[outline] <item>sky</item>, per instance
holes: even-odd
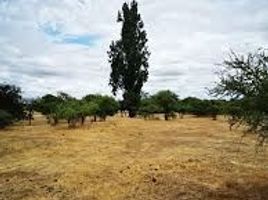
[[[50,93],[54,94],[58,91],[63,91],[78,98],[90,93],[111,94],[111,89],[108,85],[110,70],[107,53],[111,41],[120,38],[120,24],[116,23],[117,14],[125,1],[121,0],[16,0],[0,0],[0,82],[11,83],[21,87],[25,97],[35,97]],[[160,90],[169,89],[177,93],[180,97],[193,96],[203,98],[208,98],[207,89],[212,87],[217,79],[215,72],[232,48],[236,52],[243,53],[254,51],[260,47],[267,47],[268,41],[268,0],[138,0],[139,8],[148,36],[148,45],[151,52],[149,74],[149,80],[144,86],[143,90],[152,94]]]

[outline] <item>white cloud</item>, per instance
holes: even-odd
[[[120,25],[116,23],[117,12],[124,1],[120,0],[64,0],[60,1],[50,0],[30,0],[26,2],[22,0],[0,0],[0,79],[20,85],[25,92],[25,96],[35,96],[44,94],[49,92],[54,93],[61,90],[80,97],[88,93],[101,93],[110,94],[108,83],[110,67],[107,61],[107,51],[111,40],[118,38],[120,31]],[[152,93],[162,89],[169,89],[173,90],[183,97],[189,95],[193,96],[206,97],[205,87],[209,87],[216,79],[213,73],[215,63],[220,63],[230,48],[243,52],[267,45],[268,33],[267,19],[268,15],[268,2],[264,0],[257,1],[239,0],[139,0],[140,10],[149,38],[149,47],[152,54],[150,61],[150,78],[144,89]],[[99,36],[93,46],[87,46],[71,43],[62,44],[53,37],[53,33],[58,34],[59,40],[68,35],[88,35]],[[50,25],[51,36],[39,27]]]

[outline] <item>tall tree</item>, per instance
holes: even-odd
[[[117,22],[122,24],[121,39],[112,42],[110,46],[110,51],[108,51],[109,61],[111,64],[112,71],[110,75],[110,83],[108,84],[112,86],[112,91],[115,96],[119,89],[123,94],[124,104],[129,112],[129,117],[135,117],[137,112],[139,103],[141,98],[141,92],[143,85],[148,79],[148,69],[149,65],[148,61],[150,54],[148,50],[147,41],[147,35],[144,29],[144,24],[138,11],[138,3],[134,0],[130,4],[124,3],[122,8],[122,12],[119,11],[118,16]]]

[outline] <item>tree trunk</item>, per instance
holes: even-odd
[[[51,117],[50,121],[51,125],[52,126],[56,126],[58,123],[58,118],[56,117]]]
[[[94,114],[93,122],[96,122],[97,120],[97,116],[95,115]]]
[[[71,119],[68,127],[71,128],[75,128],[76,126],[76,119]]]
[[[51,119],[50,116],[45,117],[47,118],[47,123],[50,124],[51,123]]]
[[[131,118],[135,118],[137,114],[136,111],[130,110],[129,111],[129,117]]]
[[[54,125],[57,125],[58,123],[58,118],[56,117],[52,118],[54,119]]]
[[[29,126],[31,126],[32,122],[31,124],[32,121],[32,117],[33,118],[31,113],[29,113],[27,117],[28,117]]]
[[[169,119],[169,117],[167,113],[166,112],[164,116],[166,121],[170,120]]]
[[[102,122],[106,121],[106,116],[101,116],[100,119]]]
[[[85,117],[83,115],[81,118],[81,125],[84,125],[85,121]]]

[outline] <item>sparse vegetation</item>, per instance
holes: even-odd
[[[113,98],[108,96],[96,95],[89,95],[85,96],[82,100],[78,100],[64,93],[60,93],[58,96],[46,95],[40,99],[36,100],[34,104],[37,111],[42,113],[43,115],[47,116],[48,122],[52,125],[57,125],[60,119],[67,120],[69,128],[75,128],[78,122],[83,125],[87,117],[94,117],[94,121],[96,121],[98,116],[102,121],[105,121],[107,116],[112,116],[116,114],[119,109],[119,105],[117,101]]]
[[[148,40],[143,21],[136,0],[124,4],[118,13],[117,22],[122,25],[120,39],[111,42],[108,53],[111,68],[109,84],[115,97],[101,94],[89,94],[81,98],[75,97],[63,92],[48,94],[35,99],[23,97],[20,87],[7,84],[0,84],[0,200],[63,200],[67,199],[96,200],[165,200],[191,199],[220,200],[268,200],[268,153],[264,147],[268,137],[268,59],[267,50],[261,49],[254,53],[241,55],[231,51],[229,58],[224,61],[218,74],[220,79],[210,91],[211,95],[207,100],[196,97],[180,98],[185,92],[183,87],[180,95],[166,88],[165,82],[157,87],[156,93],[151,94],[144,91],[144,85],[149,77],[149,59]],[[77,47],[68,52],[86,52],[94,46],[94,39],[100,37],[108,38],[106,34],[85,33],[83,27],[70,25],[66,28],[57,15],[48,20],[43,18],[51,11],[55,14],[53,9],[44,10],[42,6],[43,12],[37,24],[26,23],[18,27],[27,29],[26,34],[34,25],[49,36],[49,40],[62,44],[86,45],[82,51]],[[12,42],[11,46],[0,51],[0,56],[12,56],[12,62],[0,58],[0,66],[10,65],[21,60],[32,65],[32,58],[21,50],[16,41],[0,37],[1,45]],[[192,64],[196,64],[196,60],[191,61],[187,55],[183,55],[187,62],[176,59],[159,61],[161,67]],[[7,0],[0,5],[1,10],[12,11],[12,16],[0,15],[5,27],[10,22],[18,9],[9,9],[10,5]],[[168,81],[185,74],[173,69],[163,75]],[[37,64],[52,65],[41,50]],[[83,64],[96,63],[75,55],[70,63],[71,68],[75,61],[81,59]],[[31,74],[31,76],[43,73],[51,78],[51,73],[42,67]],[[178,15],[158,13],[162,19],[176,19]],[[80,0],[74,3],[79,11],[87,4],[84,0]],[[166,40],[152,47],[161,51],[162,46],[166,46]],[[195,51],[190,54],[203,59],[203,64],[207,63],[207,57],[199,56]],[[44,47],[49,49],[55,46],[46,42],[36,48]],[[172,47],[176,45],[189,48],[186,42],[180,43],[176,41]],[[203,32],[194,36],[194,42],[204,36]],[[196,77],[188,75],[187,85]],[[152,71],[155,75],[157,82],[161,73]],[[71,27],[75,27],[75,34],[69,33]],[[166,28],[161,39],[166,39],[170,34],[165,35]],[[257,152],[252,150],[257,140]],[[80,19],[72,16],[70,22]],[[3,77],[9,77],[12,73],[8,72]],[[80,82],[78,88],[81,95],[82,91]],[[36,81],[27,76],[27,81]],[[241,28],[232,24],[231,28]],[[44,87],[51,88],[47,82]],[[64,65],[60,62],[56,62],[59,66]],[[207,38],[202,43],[207,44]],[[63,76],[65,72],[56,75]],[[20,67],[28,67],[24,64]],[[175,32],[171,34],[177,36]]]

